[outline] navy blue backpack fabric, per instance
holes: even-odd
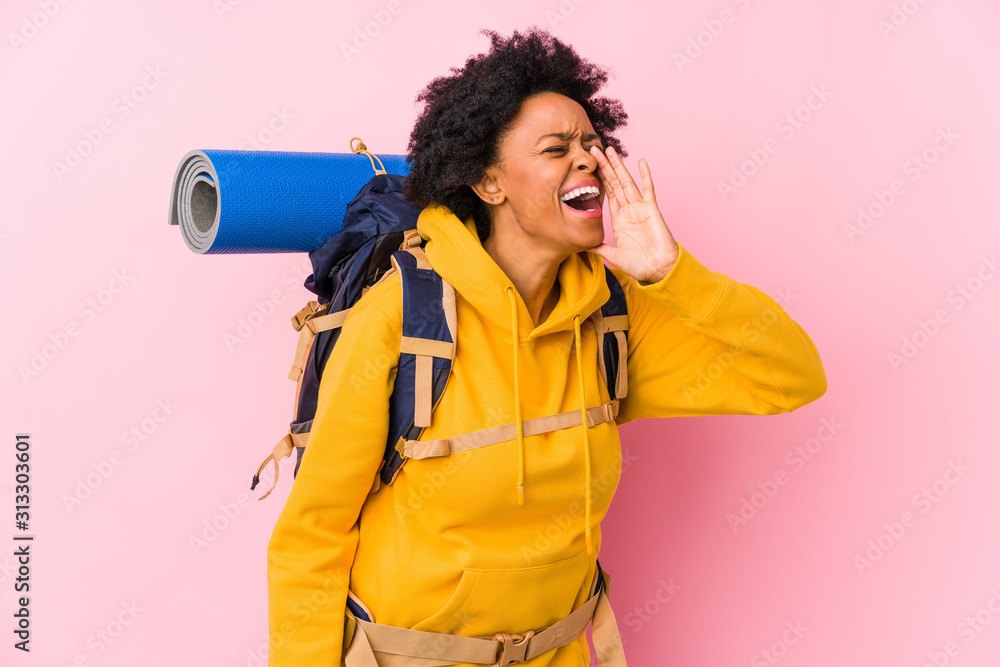
[[[304,286],[316,295],[320,304],[330,303],[327,313],[338,312],[354,305],[360,298],[364,288],[373,284],[392,267],[390,257],[401,246],[405,230],[415,229],[420,210],[403,199],[402,188],[405,177],[389,174],[380,174],[373,177],[358,193],[348,206],[341,229],[309,255],[314,272],[306,279]],[[338,328],[318,333],[306,359],[295,419],[291,425],[292,433],[298,433],[310,431],[323,370],[340,333]],[[304,448],[298,446],[294,475],[298,472]]]

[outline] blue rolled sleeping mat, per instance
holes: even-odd
[[[192,251],[201,254],[246,254],[314,251],[340,230],[347,207],[379,169],[372,157],[377,157],[389,174],[405,176],[410,172],[405,155],[371,155],[361,142],[357,153],[329,153],[225,150],[192,150],[183,157],[175,174],[171,196],[169,224],[179,225],[185,242]]]

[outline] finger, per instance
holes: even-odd
[[[615,169],[616,174],[621,182],[621,187],[626,197],[625,201],[642,201],[642,194],[624,163],[613,147],[609,147],[608,152],[610,156],[609,160]]]
[[[643,183],[643,198],[645,201],[655,203],[655,194],[652,179],[648,162],[644,159],[640,159],[640,172]]]
[[[604,170],[599,165],[598,168],[595,172],[601,184],[601,193],[604,197],[604,199],[610,203],[617,203],[612,188]]]
[[[606,190],[614,197],[618,205],[623,205],[629,201],[625,196],[620,179],[617,174],[614,166],[609,161],[607,157],[599,151],[595,155],[598,161],[598,166],[602,170],[604,178],[607,184]]]
[[[604,170],[602,166],[602,160],[606,161],[606,159],[601,152],[599,147],[593,146],[587,152],[597,160],[597,167],[594,173],[603,184],[606,180],[604,174]]]
[[[599,147],[595,146],[588,151],[594,156],[598,164],[596,172],[595,172],[602,184],[602,189],[606,195],[611,195],[611,187],[609,173],[611,169],[607,159],[601,151]]]
[[[601,184],[601,192],[599,195],[599,201],[603,207],[606,202],[609,207],[609,210],[616,209],[618,206],[617,202],[607,180],[599,169],[596,173]]]

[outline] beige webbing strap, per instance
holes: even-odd
[[[602,570],[603,583],[598,603],[593,617],[592,638],[600,667],[626,667],[626,661],[622,642],[614,613],[609,600],[611,578],[607,571]]]
[[[604,331],[623,331],[628,329],[628,315],[617,315],[603,318]]]
[[[594,625],[592,633],[600,667],[627,667],[620,636],[608,596],[610,576],[602,571],[604,583],[600,592],[564,618],[539,632],[529,631],[522,634],[498,633],[491,639],[420,631],[368,622],[350,615],[349,625],[353,625],[353,635],[344,656],[345,667],[429,667],[467,663],[490,665],[497,667],[529,661],[542,654],[577,640],[592,620]]]
[[[425,355],[417,355],[415,361],[415,368],[414,379],[415,383],[414,396],[414,426],[420,428],[430,426],[432,409],[433,377],[433,358]]]
[[[363,629],[359,625],[354,629],[354,634],[350,645],[342,660],[342,665],[353,667],[381,667],[377,661],[367,636]],[[364,621],[356,620],[358,624]]]
[[[406,353],[423,356],[445,358],[453,358],[455,347],[454,343],[443,341],[403,336],[401,339],[401,352]]]
[[[301,446],[305,446],[309,436],[309,433],[297,434],[289,432],[273,449],[271,454],[264,460],[256,472],[255,476],[259,478],[261,472],[268,461],[273,460],[275,471],[274,479],[271,487],[259,500],[266,498],[276,487],[280,470],[279,463],[280,459],[290,456],[294,447]]]
[[[619,400],[627,396],[627,378],[628,374],[627,367],[627,340],[624,331],[615,331],[614,334],[617,337],[619,358],[618,363],[618,375],[616,381],[616,396]]]
[[[402,336],[400,349],[401,353],[413,354],[416,358],[415,371],[415,403],[414,426],[420,428],[430,426],[431,421],[433,382],[433,357],[454,359],[455,344],[447,342],[429,339],[424,339]]]
[[[430,269],[432,268],[422,248],[418,246],[414,246],[412,247],[402,247],[400,249],[409,253],[415,258],[418,268],[423,269]],[[393,267],[397,271],[401,270],[395,258],[390,256],[390,260]]]
[[[628,329],[628,315],[619,315],[603,318],[603,328],[605,332],[613,332],[617,339],[618,345],[618,375],[616,379],[615,392],[616,398],[621,399],[627,395],[627,340],[624,332]]]
[[[344,655],[344,664],[348,667],[430,667],[468,663],[493,664],[498,650],[491,640],[438,633],[425,632],[373,623],[356,618],[353,638]]]
[[[316,300],[308,302],[302,309],[291,318],[292,324],[295,330],[299,331],[309,319],[318,313],[325,311],[329,304],[320,305]]]
[[[429,270],[432,268],[426,257],[424,250],[420,247],[412,247],[404,249],[416,258],[418,268]]]
[[[315,334],[325,331],[341,327],[349,314],[350,308],[344,310],[312,318],[306,323],[305,328],[311,331]]]
[[[424,241],[415,228],[404,231],[404,238],[400,246],[399,250],[405,250],[409,248],[420,246]]]
[[[350,311],[349,308],[338,312],[320,315],[330,304],[325,304],[305,316],[301,317],[305,310],[318,303],[312,300],[305,308],[292,318],[293,325],[300,333],[293,363],[288,375],[289,379],[297,382],[304,372],[305,358],[317,333],[341,327]]]
[[[288,374],[288,378],[293,381],[298,382],[304,371],[304,361],[315,335],[307,328],[303,327],[300,331],[294,358],[293,363]]]
[[[516,421],[502,425],[448,438],[428,441],[406,440],[403,444],[403,455],[408,458],[420,459],[447,455],[510,440],[516,438]],[[580,414],[578,409],[557,414],[522,421],[523,436],[529,436],[580,425]],[[588,408],[586,412],[589,429],[600,423],[610,423],[616,418],[618,410],[618,400],[598,406]]]

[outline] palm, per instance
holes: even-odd
[[[647,282],[654,282],[661,278],[677,258],[678,248],[658,208],[648,165],[644,160],[640,160],[640,170],[644,190],[639,190],[624,164],[613,148],[608,148],[610,159],[598,151],[592,153],[598,159],[598,176],[602,182],[602,190],[607,195],[615,246],[604,243],[589,249],[637,280]]]

